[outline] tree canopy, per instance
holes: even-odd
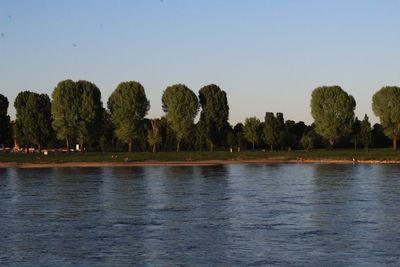
[[[158,119],[153,119],[149,122],[151,122],[151,127],[148,131],[148,135],[147,139],[149,144],[152,148],[153,153],[154,152],[157,152],[157,145],[159,145],[161,143],[162,139],[160,131],[160,120]]]
[[[7,97],[1,94],[0,95],[0,145],[4,148],[5,145],[10,142],[12,129],[11,127],[10,118],[8,114],[8,109],[9,103]]]
[[[77,136],[78,123],[79,111],[79,103],[78,99],[81,97],[76,89],[74,81],[70,80],[65,80],[58,83],[52,94],[52,98],[51,109],[53,121],[52,124],[55,131],[58,139],[66,141],[67,151],[70,152],[70,143],[74,141]]]
[[[74,141],[79,141],[82,151],[84,150],[84,142],[87,142],[91,135],[95,135],[101,127],[99,122],[103,117],[104,108],[103,108],[101,100],[101,92],[95,84],[87,81],[79,81],[75,82],[71,80],[64,80],[57,85],[52,94],[52,103],[51,107],[53,120],[53,126],[59,139],[67,141],[66,142],[68,153],[70,149],[70,143]]]
[[[330,145],[332,146],[337,142],[339,138],[346,136],[352,132],[352,124],[354,120],[354,111],[356,104],[354,98],[343,90],[338,86],[323,86],[317,88],[312,92],[311,101],[311,114],[314,119],[314,121],[316,128],[316,132],[329,141]]]
[[[120,83],[109,98],[108,103],[108,107],[111,113],[112,120],[115,126],[115,132],[118,138],[122,141],[128,143],[128,151],[132,152],[132,141],[138,136],[140,128],[143,124],[143,120],[147,113],[150,107],[150,103],[146,96],[144,88],[141,84],[135,81],[129,81]]]
[[[101,131],[101,126],[103,118],[103,113],[105,112],[101,98],[101,93],[98,87],[94,84],[90,82],[86,81],[77,81],[76,86],[78,91],[81,95],[80,101],[79,116],[78,139],[83,152],[84,144],[93,140],[99,138]]]
[[[387,86],[382,88],[373,95],[372,102],[372,108],[375,115],[380,118],[380,121],[384,130],[385,135],[392,139],[393,143],[393,149],[396,150],[397,148],[397,141],[400,136],[400,87],[392,86]]]
[[[177,84],[167,87],[163,93],[162,100],[162,104],[163,110],[166,114],[166,118],[171,127],[176,134],[177,146],[177,151],[180,151],[180,144],[182,140],[188,137],[192,129],[194,119],[199,111],[199,104],[198,100],[196,96],[186,85],[180,84]]]
[[[41,147],[48,142],[51,135],[51,104],[50,99],[47,94],[39,94],[28,91],[23,91],[18,94],[15,100],[14,105],[16,112],[16,129],[19,142],[25,143],[27,145],[36,145],[41,152]]]
[[[249,117],[251,118],[246,118],[245,121],[243,128],[244,132],[244,136],[248,141],[252,143],[252,150],[256,149],[255,148],[255,144],[258,144],[260,137],[259,131],[260,121],[258,118],[254,117]]]
[[[41,149],[43,145],[52,148],[61,148],[63,139],[66,143],[68,153],[71,145],[79,142],[81,151],[90,149],[105,151],[114,151],[131,150],[134,142],[136,151],[163,151],[180,150],[229,149],[237,146],[237,151],[245,150],[258,144],[262,147],[269,145],[271,150],[278,149],[323,148],[329,143],[330,147],[349,147],[352,142],[357,149],[363,143],[365,148],[372,147],[387,147],[393,144],[393,148],[397,149],[397,142],[400,136],[400,87],[387,86],[376,92],[372,100],[372,107],[375,113],[380,119],[380,123],[374,125],[372,129],[367,116],[360,122],[354,115],[355,99],[338,86],[324,86],[316,88],[312,93],[310,105],[314,123],[307,125],[300,121],[284,120],[283,113],[265,113],[265,121],[257,123],[254,117],[248,118],[245,125],[239,121],[234,127],[228,123],[229,109],[226,92],[213,83],[200,88],[198,97],[184,84],[169,85],[164,91],[162,97],[162,107],[166,115],[152,120],[145,118],[150,106],[143,87],[140,83],[132,81],[120,83],[108,100],[108,110],[103,107],[100,90],[93,82],[64,80],[57,84],[52,93],[51,104],[48,96],[28,91],[20,92],[15,100],[16,119],[11,122],[7,114],[8,98],[0,94],[0,147],[7,147],[2,151],[7,151],[13,140],[25,147],[31,146]],[[198,121],[193,124],[201,106],[202,110]]]
[[[214,84],[210,84],[203,87],[199,90],[199,99],[202,110],[200,116],[200,120],[204,121],[204,127],[206,132],[207,140],[210,145],[210,150],[213,151],[215,145],[219,143],[225,136],[224,130],[227,128],[229,116],[229,108],[227,98],[225,91],[222,91],[218,86]]]
[[[266,112],[265,116],[264,131],[264,139],[265,143],[270,145],[270,150],[273,151],[274,147],[275,146],[279,143],[282,133],[284,127],[284,123],[283,114],[281,113],[277,113],[276,118],[272,112]]]
[[[364,147],[367,151],[371,142],[372,136],[371,129],[371,125],[368,117],[366,113],[364,117],[364,118],[361,122],[360,132],[360,136],[361,140],[360,140],[364,146]]]

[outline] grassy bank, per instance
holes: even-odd
[[[0,162],[33,163],[54,163],[77,162],[134,162],[157,161],[165,162],[172,161],[194,161],[217,160],[252,160],[259,159],[294,160],[301,157],[305,160],[333,159],[331,160],[351,160],[354,158],[358,160],[394,160],[400,161],[400,152],[389,149],[372,149],[368,151],[362,150],[350,150],[352,149],[338,150],[321,150],[305,151],[301,150],[295,151],[278,151],[274,152],[250,151],[235,152],[231,153],[226,151],[206,152],[161,152],[155,153],[147,152],[119,153],[111,152],[103,153],[97,152],[75,153],[68,154],[62,153],[51,153],[47,156],[34,153],[29,154],[19,153],[0,153]]]

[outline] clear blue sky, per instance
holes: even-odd
[[[150,100],[151,107],[148,117],[160,117],[163,113],[161,107],[161,95],[166,86],[176,83],[183,83],[196,92],[204,85],[214,82],[227,92],[230,109],[230,121],[233,125],[249,116],[256,116],[263,120],[266,111],[283,112],[286,119],[302,120],[308,123],[312,122],[309,104],[312,90],[321,85],[339,85],[357,100],[356,114],[360,117],[367,112],[373,122],[377,121],[371,110],[371,100],[373,93],[385,85],[400,85],[400,0],[375,1],[359,0],[326,1],[268,0],[237,1],[195,0],[138,0],[134,1],[68,0],[0,0],[0,93],[6,95],[11,103],[10,114],[14,116],[13,100],[19,91],[28,90],[50,94],[58,82],[65,79],[84,79],[94,82],[101,90],[104,104],[119,82],[133,79],[142,83]]]

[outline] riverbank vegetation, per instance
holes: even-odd
[[[311,113],[315,121],[310,125],[285,119],[283,113],[274,113],[267,110],[262,120],[250,115],[244,122],[233,125],[229,124],[229,109],[227,93],[214,83],[200,88],[197,96],[187,85],[179,84],[168,86],[161,96],[164,115],[160,118],[146,118],[150,105],[142,85],[134,80],[120,83],[107,101],[107,109],[103,104],[99,88],[93,82],[65,80],[57,84],[51,96],[27,91],[20,92],[15,100],[16,119],[12,121],[7,113],[9,103],[7,97],[0,95],[0,143],[4,151],[53,151],[64,151],[68,154],[72,151],[86,152],[84,156],[75,155],[67,157],[72,161],[76,159],[82,161],[113,160],[112,153],[116,153],[118,159],[125,158],[137,160],[195,160],[224,158],[253,157],[317,158],[321,157],[332,158],[349,157],[385,159],[394,159],[397,155],[376,148],[396,147],[400,134],[400,87],[383,87],[372,97],[372,109],[382,122],[372,126],[366,114],[361,122],[354,114],[356,100],[339,86],[324,86],[316,88],[311,95]],[[40,158],[44,160],[42,156],[3,155],[2,160],[10,161]],[[60,152],[47,155],[48,160],[65,160],[66,155]],[[123,151],[136,152],[135,154],[124,154]],[[148,154],[149,151],[166,153]],[[173,151],[182,151],[182,153],[170,153]],[[215,151],[211,155],[205,151]],[[247,150],[256,151],[250,154]]]

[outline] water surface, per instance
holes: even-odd
[[[176,265],[214,265],[305,266],[398,266],[400,258],[400,165],[261,164],[257,165],[230,165],[206,167],[158,167],[102,168],[0,169],[0,266],[110,266],[147,265],[167,266]]]

